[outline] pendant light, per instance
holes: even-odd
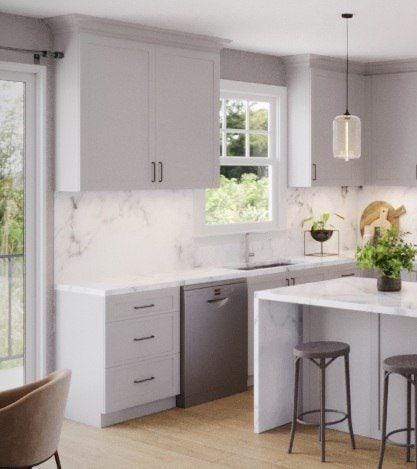
[[[346,19],[346,110],[345,114],[335,117],[333,121],[333,157],[346,160],[361,158],[361,121],[359,117],[350,114],[348,109],[349,99],[349,84],[348,80],[349,70],[349,29],[348,22],[354,15],[350,13],[343,13],[341,18]]]

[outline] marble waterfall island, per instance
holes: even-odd
[[[255,297],[255,373],[254,380],[255,392],[254,407],[255,415],[254,426],[257,433],[289,423],[291,419],[294,369],[293,347],[302,341],[331,340],[343,341],[350,344],[351,382],[353,426],[356,434],[378,438],[380,434],[381,363],[387,356],[417,352],[417,283],[403,282],[402,291],[393,293],[377,292],[376,279],[356,277],[346,277],[337,279],[256,292]],[[326,408],[345,410],[346,404],[344,385],[343,360],[336,360],[335,364],[328,368],[326,379]],[[319,377],[314,365],[307,362],[303,366],[302,395],[302,407],[304,411],[319,408]],[[406,411],[405,396],[405,386],[400,377],[394,378],[390,393],[394,398],[387,418],[390,428],[405,428]],[[348,431],[345,422],[332,428]]]

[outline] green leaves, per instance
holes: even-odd
[[[403,237],[408,233],[399,233],[395,227],[392,227],[381,236],[374,241],[374,244],[369,243],[362,247],[358,247],[356,253],[356,262],[359,267],[366,269],[376,268],[381,275],[390,278],[399,278],[402,270],[411,271],[413,267],[413,262],[417,254],[417,250],[416,246],[405,242]]]
[[[330,214],[329,212],[323,212],[319,219],[313,216],[310,216],[302,220],[302,228],[307,223],[311,221],[313,222],[310,229],[313,231],[328,229],[326,227],[331,215]],[[344,218],[341,214],[334,213],[334,215],[343,220],[344,220]],[[331,228],[334,228],[333,225],[330,225]]]
[[[228,169],[220,177],[220,187],[216,189],[210,189],[206,190],[206,223],[210,225],[235,223],[268,221],[270,218],[269,207],[269,179],[267,175],[264,176],[248,172],[250,167],[223,167]]]

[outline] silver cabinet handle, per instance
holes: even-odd
[[[160,171],[159,182],[162,182],[163,180],[163,163],[161,162],[157,163],[159,164]]]
[[[315,181],[317,180],[317,166],[314,162],[312,165],[313,169],[313,176],[312,180]]]
[[[207,300],[207,303],[215,305],[219,308],[221,308],[229,302],[229,298],[228,297],[224,297],[224,298],[213,299],[211,300]]]
[[[286,278],[287,286],[290,286],[290,279],[288,278]]]
[[[147,340],[155,338],[155,336],[153,335],[150,336],[135,338],[132,340],[136,342],[140,341]]]
[[[146,305],[138,306],[134,306],[134,309],[137,310],[141,309],[150,308],[156,306],[153,304],[148,304]]]
[[[295,278],[291,278],[292,284],[293,285],[295,285]]]
[[[152,376],[152,377],[144,379],[138,380],[133,380],[134,384],[138,384],[154,380],[156,378]]]
[[[156,163],[154,162],[151,163],[152,167],[152,178],[151,182],[156,182]]]

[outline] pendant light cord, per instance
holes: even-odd
[[[349,18],[346,18],[346,110],[345,115],[350,115],[348,108],[349,96],[349,85],[348,81],[349,69]]]

